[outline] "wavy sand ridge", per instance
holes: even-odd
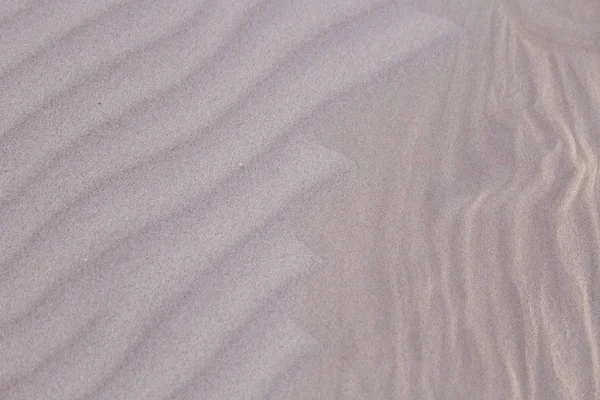
[[[598,54],[580,52],[577,43],[567,51],[528,40],[499,1],[486,6],[472,6],[464,24],[469,36],[448,58],[447,92],[434,89],[428,95],[440,101],[424,100],[406,132],[416,132],[411,139],[399,139],[394,146],[402,149],[409,140],[417,143],[403,156],[396,155],[381,169],[400,171],[387,189],[394,197],[384,219],[389,222],[389,246],[396,272],[398,304],[398,369],[401,398],[462,399],[591,399],[600,397],[599,318],[597,299],[599,294],[600,234],[598,227],[598,141],[600,82],[596,72],[600,65]],[[423,78],[414,85],[427,86]],[[431,124],[423,130],[423,120]]]
[[[532,39],[505,8],[503,2],[446,2],[433,0],[418,2],[423,11],[451,19],[465,27],[461,39],[428,49],[375,88],[351,94],[339,101],[315,129],[329,147],[359,161],[351,193],[339,190],[307,207],[305,219],[319,222],[300,222],[302,238],[333,264],[339,279],[324,272],[308,293],[331,297],[327,312],[341,319],[330,323],[344,332],[335,337],[344,356],[313,363],[318,372],[303,371],[305,379],[316,379],[321,385],[312,398],[489,399],[594,399],[600,397],[600,311],[597,300],[600,293],[600,232],[598,228],[598,128],[600,124],[600,54],[575,44],[569,48]],[[322,304],[313,300],[313,310],[300,312],[309,322]],[[327,199],[336,204],[321,212]],[[378,276],[392,276],[390,285]],[[338,304],[351,297],[349,306]]]
[[[1,2],[0,13],[0,398],[5,399],[580,399],[600,399],[600,228],[598,202],[600,63],[597,2],[545,0],[396,0],[260,0],[92,1],[35,0]]]
[[[3,54],[0,81],[1,135],[0,230],[0,354],[0,394],[7,399],[261,398],[268,395],[308,353],[314,352],[315,340],[295,324],[285,310],[285,293],[318,264],[318,257],[279,225],[286,215],[350,166],[348,158],[302,139],[305,120],[345,91],[372,80],[457,29],[451,23],[386,2],[354,1],[267,1],[180,1],[164,3],[140,0],[117,2],[90,2],[91,7],[70,7],[68,2],[38,2],[3,10],[0,45]],[[47,29],[30,30],[36,20]]]
[[[478,374],[477,383],[463,393],[464,398],[595,398],[600,396],[598,311],[593,299],[598,291],[599,242],[597,203],[597,138],[598,114],[587,105],[596,104],[598,81],[592,75],[580,76],[587,66],[574,69],[574,65],[584,59],[537,47],[524,41],[498,8],[489,13],[488,26],[497,26],[481,44],[480,54],[493,54],[488,68],[471,64],[474,57],[457,61],[457,69],[472,70],[478,81],[488,83],[464,92],[463,98],[478,92],[481,96],[461,105],[470,109],[451,111],[459,125],[449,143],[452,150],[445,153],[444,170],[457,193],[447,207],[433,206],[430,216],[442,208],[439,241],[446,244],[438,250],[446,272],[440,279],[440,286],[454,281],[456,286],[446,289],[447,314],[454,316],[452,337],[464,346],[457,361],[473,371],[486,369],[489,374]],[[487,120],[465,121],[467,117],[486,116]],[[432,342],[441,350],[443,334]],[[457,289],[465,295],[464,300],[456,302]],[[492,358],[498,358],[498,366],[490,368]],[[442,371],[431,370],[431,379]],[[459,91],[467,86],[461,82]]]

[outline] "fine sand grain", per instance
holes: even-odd
[[[499,399],[600,399],[600,242],[598,154],[600,147],[600,2],[589,0],[175,0],[0,1],[0,399],[32,400],[107,399],[272,399]]]

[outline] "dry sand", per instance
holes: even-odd
[[[0,399],[39,399],[367,399],[600,399],[600,241],[598,156],[600,132],[600,1],[587,0],[172,0],[6,0],[0,2]]]

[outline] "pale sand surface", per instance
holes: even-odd
[[[0,399],[591,399],[600,399],[600,242],[598,157],[600,132],[600,2],[589,0],[172,0],[0,0]]]

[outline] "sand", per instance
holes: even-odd
[[[598,156],[600,128],[600,3],[596,1],[520,0],[173,0],[33,0],[0,2],[0,399],[27,399],[600,399],[600,241]]]

